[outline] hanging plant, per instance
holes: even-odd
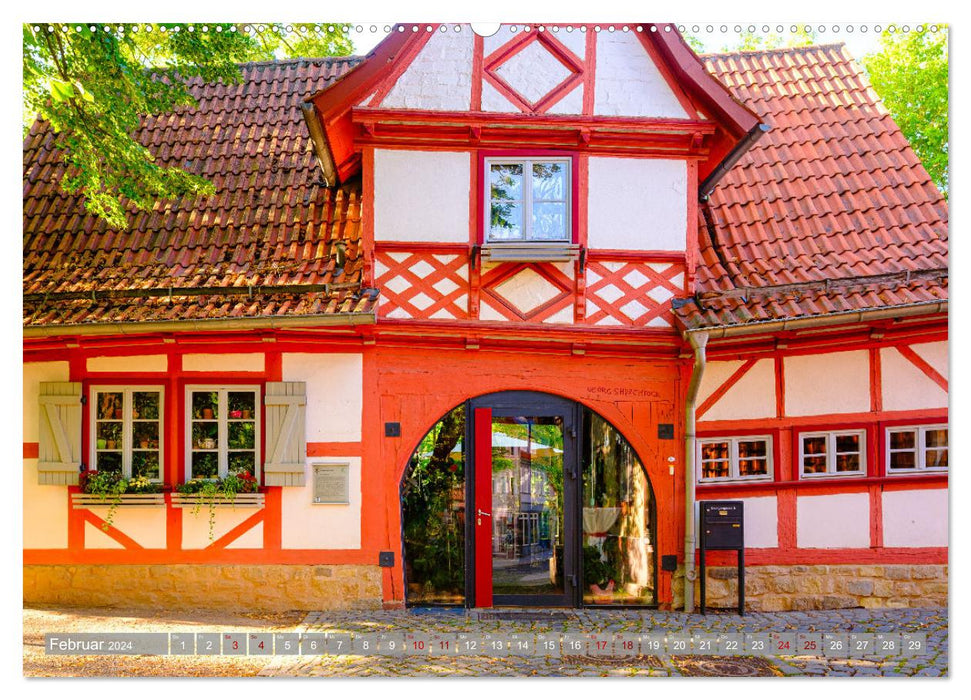
[[[258,493],[258,484],[254,476],[247,471],[240,471],[221,478],[208,479],[202,478],[195,478],[176,486],[175,490],[181,494],[198,496],[191,511],[193,515],[197,515],[205,505],[208,509],[209,542],[214,541],[215,518],[217,502],[228,501],[231,505],[235,504],[237,493]]]

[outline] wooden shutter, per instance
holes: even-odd
[[[265,486],[303,486],[305,482],[306,440],[305,422],[306,418],[306,382],[267,382],[264,402],[266,413],[266,462],[263,468]]]
[[[81,456],[81,384],[69,382],[41,382],[40,387],[39,407],[40,411],[39,428],[38,483],[44,485],[78,485]]]

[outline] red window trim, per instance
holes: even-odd
[[[793,481],[817,483],[837,483],[881,476],[878,471],[877,426],[875,422],[854,422],[848,423],[807,424],[791,427],[791,433],[792,473]],[[804,433],[839,432],[862,431],[864,432],[866,470],[861,474],[804,478],[802,474],[802,466],[800,456],[801,449],[800,434]]]
[[[696,468],[695,477],[696,489],[702,487],[707,488],[711,487],[720,488],[742,487],[761,484],[766,485],[780,483],[781,479],[780,459],[780,429],[760,429],[756,427],[742,429],[735,429],[724,431],[701,430],[696,432],[696,441],[709,440],[715,438],[740,438],[748,436],[767,436],[771,438],[772,477],[768,479],[754,478],[718,481],[701,481],[699,476],[700,460],[696,459]]]
[[[476,240],[478,245],[487,245],[484,216],[486,200],[485,191],[486,178],[484,169],[486,159],[493,158],[520,158],[525,159],[543,157],[569,158],[571,162],[571,174],[570,178],[571,194],[571,227],[570,244],[578,244],[579,198],[579,155],[576,151],[519,149],[504,149],[500,150],[481,150],[477,152],[477,163],[475,185],[477,207]]]
[[[944,425],[950,428],[948,416],[946,413],[937,418],[907,419],[894,419],[877,422],[877,447],[879,463],[879,476],[895,481],[901,479],[909,477],[914,478],[926,478],[934,476],[946,476],[950,473],[950,469],[942,470],[916,470],[912,473],[903,472],[889,473],[887,464],[888,456],[888,451],[885,438],[888,429],[899,427],[911,426],[916,428],[934,425]],[[948,448],[950,453],[950,433],[948,439]]]

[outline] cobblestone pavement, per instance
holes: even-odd
[[[542,619],[538,612],[528,620],[496,620],[475,611],[425,610],[309,613],[296,631],[307,633],[521,634],[604,633],[640,633],[661,632],[687,634],[816,632],[847,633],[913,632],[927,634],[927,652],[920,656],[867,656],[849,659],[808,656],[687,656],[667,655],[632,657],[562,656],[463,656],[459,657],[328,655],[308,657],[274,657],[258,675],[275,677],[442,676],[552,676],[666,676],[946,676],[948,672],[948,621],[946,609],[861,609],[803,612],[730,614],[721,612],[702,615],[673,612],[581,610],[557,613],[557,619]]]

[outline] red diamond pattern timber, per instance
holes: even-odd
[[[574,281],[561,267],[551,263],[507,263],[484,269],[481,277],[480,320],[500,320],[496,315],[510,321],[537,323],[573,323]],[[570,309],[568,322],[563,320],[563,312]]]
[[[430,320],[468,320],[468,255],[418,252],[380,251],[375,252],[375,283],[380,291],[379,317]]]
[[[673,316],[671,310],[671,298],[685,295],[684,283],[684,265],[680,263],[659,262],[589,261],[586,271],[586,324],[602,326],[623,326],[669,328],[673,327]]]

